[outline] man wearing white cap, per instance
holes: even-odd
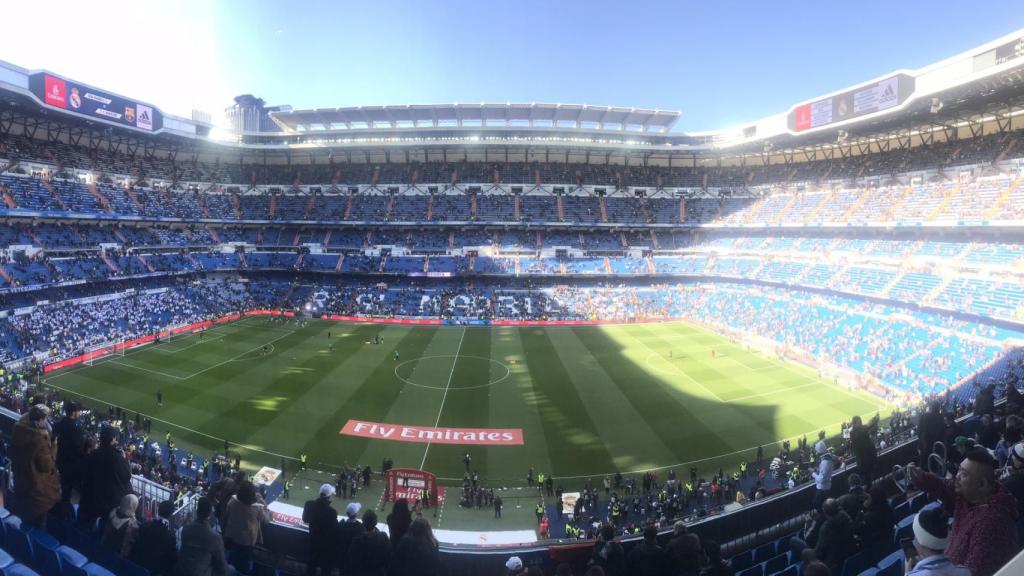
[[[508,576],[517,576],[525,573],[524,570],[524,566],[522,560],[517,556],[511,556],[505,564]]]
[[[329,576],[335,563],[335,556],[334,541],[337,528],[337,512],[331,505],[331,498],[335,492],[334,486],[326,482],[320,487],[319,496],[316,500],[307,501],[304,506],[302,520],[309,526],[310,540],[310,560],[307,566],[308,574],[315,575],[318,568],[324,576]]]
[[[913,525],[914,538],[912,542],[918,556],[906,558],[906,576],[972,576],[968,568],[954,564],[944,553],[948,542],[948,516],[942,508],[936,507],[923,510],[915,517]]]
[[[349,574],[349,551],[352,541],[358,536],[364,532],[363,528],[358,519],[358,514],[361,508],[360,502],[350,502],[346,508],[346,517],[339,522],[337,527],[335,540],[338,566],[342,574]]]

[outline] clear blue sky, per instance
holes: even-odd
[[[184,115],[194,106],[217,114],[236,94],[253,93],[269,102],[303,108],[385,104],[473,102],[556,102],[672,109],[684,112],[676,130],[722,129],[786,110],[791,104],[902,68],[916,69],[1024,27],[1024,12],[1005,1],[751,1],[617,1],[380,0],[373,2],[251,0],[247,2],[184,0],[178,2],[53,0],[45,2],[17,2],[7,8],[8,22],[40,22],[39,26],[16,26],[0,35],[0,58],[28,68],[43,68],[159,106],[169,112]]]

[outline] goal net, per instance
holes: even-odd
[[[116,341],[92,347],[86,350],[84,364],[92,366],[100,359],[114,357],[123,357],[125,353],[125,349],[124,340]]]

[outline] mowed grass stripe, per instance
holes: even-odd
[[[553,469],[550,447],[542,422],[542,415],[538,407],[538,395],[534,390],[534,382],[520,335],[526,328],[502,327],[491,329],[492,357],[508,366],[509,378],[490,388],[489,400],[491,428],[519,428],[523,430],[524,446],[503,446],[488,448],[488,471],[480,470],[490,485],[507,484],[516,485],[524,483],[527,470],[532,465],[539,472],[552,474]],[[473,447],[470,454],[476,454],[479,450]]]
[[[539,328],[521,329],[519,334],[526,357],[533,387],[529,400],[539,413],[542,428],[555,476],[564,476],[595,471],[615,471],[614,460],[597,432],[597,426],[585,411],[580,409],[582,402],[573,386],[565,367],[555,351],[547,330]]]
[[[488,383],[504,375],[504,370],[492,370],[491,355],[491,329],[479,327],[466,327],[460,354],[455,366],[451,384],[438,425],[442,427],[465,428],[488,428],[491,421],[489,397],[491,389]],[[424,468],[444,477],[457,477],[465,470],[461,460],[466,447],[457,445],[432,444]],[[489,449],[475,449],[473,464],[477,470],[489,470]],[[515,406],[507,406],[508,410],[515,410]]]
[[[385,343],[381,345],[367,345],[366,360],[372,367],[362,379],[353,379],[352,384],[355,388],[348,396],[319,427],[311,426],[301,449],[309,454],[311,460],[339,464],[369,463],[377,470],[383,456],[392,456],[397,467],[416,467],[422,455],[422,445],[376,440],[338,434],[349,419],[402,424],[422,423],[422,420],[406,422],[393,419],[392,412],[404,396],[410,396],[404,390],[413,389],[394,376],[393,351],[397,348],[402,358],[418,358],[424,355],[439,331],[437,327],[416,327],[404,332],[398,340],[385,331]],[[432,425],[440,399],[440,394],[420,396],[417,401],[422,411],[434,411],[429,417]]]
[[[613,457],[617,469],[625,471],[646,469],[675,461],[677,457],[658,434],[654,432],[646,422],[646,415],[638,412],[623,394],[573,330],[566,328],[548,330],[554,347],[566,367],[572,383],[578,391],[583,407],[594,422],[599,422],[598,432]]]

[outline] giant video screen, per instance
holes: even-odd
[[[30,76],[29,86],[32,93],[47,105],[91,118],[97,118],[151,132],[162,129],[162,116],[160,111],[151,106],[91,88],[47,73],[37,73]]]

